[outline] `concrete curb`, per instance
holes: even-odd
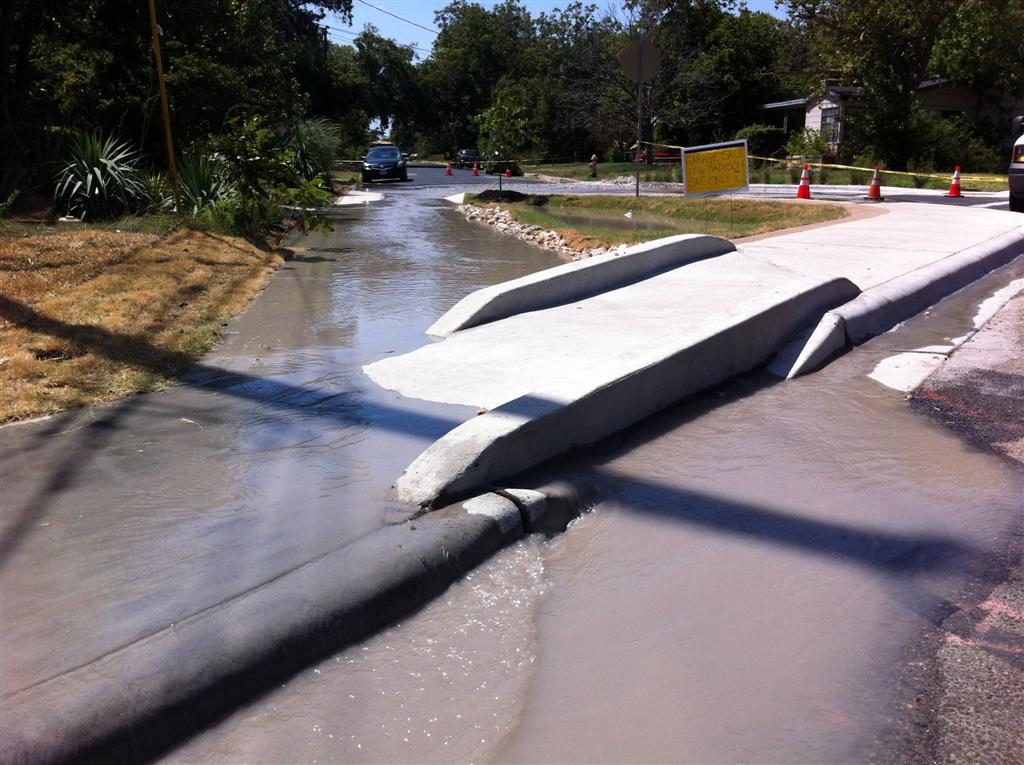
[[[625,376],[609,380],[597,380],[587,393],[568,395],[555,390],[539,391],[515,399],[458,426],[426,449],[395,482],[398,499],[425,507],[448,503],[500,480],[532,468],[582,445],[588,445],[630,426],[689,395],[751,369],[769,358],[789,336],[817,316],[857,294],[857,287],[846,278],[806,283],[771,303],[724,317],[726,325],[661,357],[647,361]]]
[[[584,508],[581,495],[570,486],[553,484],[537,490],[499,489],[398,525],[385,527],[222,604],[199,613],[71,671],[3,697],[4,736],[0,742],[0,763],[7,765],[76,762],[132,762],[152,760],[197,731],[227,716],[237,707],[286,681],[292,675],[420,608],[498,550],[534,531],[560,531]]]
[[[792,378],[816,369],[850,345],[856,345],[882,333],[964,287],[992,270],[1009,262],[1024,253],[1024,230],[1016,230],[997,236],[861,293],[858,297],[824,315],[786,376]]]
[[[613,252],[555,267],[476,291],[464,298],[435,322],[427,331],[429,336],[444,337],[457,331],[529,311],[555,306],[621,287],[689,263],[735,251],[735,245],[722,238],[696,234],[687,234],[657,240],[628,248],[623,254]]]

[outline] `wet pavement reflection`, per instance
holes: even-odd
[[[729,383],[558,467],[559,473],[600,486],[605,499],[558,538],[526,540],[496,556],[404,623],[322,662],[165,756],[166,762],[861,762],[894,711],[892,681],[905,646],[920,627],[946,614],[960,589],[1020,525],[1024,478],[1004,462],[966,446],[943,428],[910,412],[901,395],[866,378],[884,355],[964,333],[977,303],[1011,278],[1005,270],[931,314],[861,347],[817,374],[786,383],[759,373]],[[334,233],[308,236],[250,310],[228,328],[228,339],[180,388],[78,413],[0,430],[2,691],[9,694],[232,597],[409,512],[386,498],[389,483],[429,443],[476,410],[408,400],[375,388],[360,370],[369,361],[422,346],[426,327],[468,291],[558,263],[553,255],[465,221],[437,197],[452,190],[388,186],[382,204],[338,208]]]
[[[904,650],[923,626],[947,616],[961,587],[998,556],[1021,524],[1024,476],[1005,462],[967,446],[942,427],[911,412],[902,395],[867,378],[878,359],[909,342],[927,344],[943,334],[966,332],[978,302],[1015,276],[1006,269],[927,315],[852,352],[817,374],[786,383],[760,372],[735,380],[607,443],[602,448],[558,466],[558,474],[600,485],[606,498],[562,535],[548,541],[532,538],[496,557],[402,625],[322,663],[166,757],[168,762],[434,762],[863,762],[872,759],[876,740],[894,716],[894,681]]]
[[[0,430],[0,481],[3,503],[0,531],[0,587],[3,605],[1,689],[7,694],[77,666],[250,589],[389,522],[404,520],[411,509],[388,499],[389,485],[423,448],[477,410],[408,400],[375,387],[360,366],[391,353],[404,353],[426,342],[424,331],[438,315],[474,289],[559,263],[555,256],[465,221],[435,188],[387,187],[383,203],[332,211],[333,232],[307,235],[248,312],[226,328],[227,340],[173,390]]]

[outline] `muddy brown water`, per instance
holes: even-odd
[[[469,226],[451,206],[428,192],[403,187],[375,206],[337,208],[333,234],[311,234],[247,313],[229,327],[227,341],[179,388],[102,407],[0,429],[0,598],[2,602],[0,689],[6,694],[78,666],[256,586],[391,521],[403,519],[410,509],[387,500],[389,484],[422,449],[477,410],[405,400],[377,388],[360,371],[364,363],[421,346],[427,326],[468,291],[560,263],[552,253],[505,238],[482,226]]]
[[[410,619],[316,666],[170,754],[165,761],[207,763],[262,762],[863,762],[879,755],[876,742],[897,716],[895,682],[904,652],[923,628],[947,616],[964,586],[1021,535],[1024,476],[1008,463],[964,444],[940,425],[911,413],[901,394],[866,378],[879,359],[902,348],[935,343],[969,330],[974,305],[1015,276],[1006,269],[917,320],[850,353],[818,374],[785,383],[760,372],[729,383],[560,466],[561,474],[600,486],[604,498],[564,534],[547,541],[533,536],[498,555]]]

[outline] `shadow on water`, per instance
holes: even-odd
[[[461,423],[362,400],[356,394],[308,388],[192,362],[187,355],[157,348],[143,338],[85,325],[70,325],[48,317],[0,295],[0,317],[76,343],[81,347],[116,361],[162,372],[172,369],[188,370],[179,381],[196,389],[216,391],[272,408],[331,418],[347,425],[378,428],[424,437],[439,436]],[[712,526],[724,533],[742,533],[775,543],[800,547],[815,553],[845,557],[887,571],[901,571],[913,561],[912,567],[953,565],[967,551],[942,538],[895,537],[859,531],[853,528],[792,517],[762,508],[734,506],[708,499],[696,504],[691,495],[671,488],[608,473],[606,477],[618,487],[630,486],[631,507],[639,512],[653,513],[682,522]],[[107,442],[133,407],[133,399],[128,399],[82,429],[78,442],[45,485],[27,503],[20,516],[0,542],[0,556],[6,561],[28,529],[45,513],[46,498],[65,489],[85,462],[85,456]],[[725,403],[705,395],[695,402],[682,405],[657,429],[667,431],[680,425],[679,412],[690,421]],[[641,427],[650,438],[651,419],[606,441],[595,450],[607,454],[612,449],[627,449]],[[557,404],[533,397],[523,397],[513,411],[534,415]],[[763,374],[747,384],[746,396],[773,385],[776,379]],[[699,505],[697,513],[686,509]]]
[[[461,423],[456,421],[392,407],[366,400],[351,392],[340,392],[309,388],[193,362],[189,355],[156,347],[142,337],[109,331],[95,326],[67,324],[46,316],[23,304],[0,296],[0,318],[74,343],[84,352],[93,352],[109,359],[162,374],[183,373],[179,382],[195,389],[213,391],[259,404],[271,409],[329,418],[342,424],[387,430],[420,437],[438,437]],[[115,404],[99,418],[79,429],[65,459],[49,471],[53,475],[23,506],[0,540],[0,569],[4,566],[25,536],[46,514],[47,500],[71,485],[76,474],[87,466],[89,456],[107,444],[124,419],[137,406],[137,399],[129,398]],[[50,433],[64,425],[56,422],[45,429]]]
[[[627,477],[598,468],[597,476],[616,485],[630,497],[626,509],[712,530],[722,534],[747,537],[761,542],[793,548],[809,555],[853,563],[877,571],[893,582],[892,596],[921,618],[938,625],[957,609],[952,603],[906,581],[926,572],[953,570],[967,565],[981,553],[940,535],[897,534],[860,528],[852,525],[802,518],[781,509],[738,502]],[[169,713],[142,722],[124,737],[104,742],[82,755],[82,761],[104,762],[115,756],[128,761],[150,761],[166,755],[195,734],[223,722],[239,708],[269,694],[303,670],[366,638],[368,634],[354,640],[339,639],[337,627],[327,620],[304,635],[303,643],[275,653],[274,660],[239,672],[198,692],[195,699],[174,706]],[[418,606],[410,604],[399,613],[391,614],[392,620],[404,619],[425,607],[429,601]],[[442,587],[429,595],[432,600],[446,588]]]
[[[739,502],[619,474],[598,466],[587,471],[628,498],[619,501],[628,510],[800,551],[809,555],[851,562],[898,581],[929,571],[949,571],[971,565],[982,553],[945,536],[924,534],[902,534],[866,529],[845,523],[800,517],[785,509]],[[436,437],[460,423],[359,400],[354,394],[322,391],[192,362],[186,355],[155,348],[143,338],[59,322],[16,302],[0,297],[0,317],[67,340],[114,360],[163,372],[170,367],[187,371],[181,384],[245,399],[270,408],[335,419],[343,423]],[[171,751],[188,737],[227,718],[242,705],[265,694],[305,668],[341,650],[353,641],[339,637],[337,629],[326,620],[306,634],[303,646],[275,652],[274,659],[198,690],[195,697],[174,706],[169,713],[142,722],[122,739],[104,741],[82,756],[82,760],[109,761],[114,753],[133,761],[149,761]],[[68,488],[90,454],[110,441],[138,399],[127,399],[81,429],[64,459],[52,470],[52,476],[26,505],[0,543],[0,555],[5,561],[45,511],[48,498]],[[615,451],[628,451],[640,439],[657,430],[668,431],[729,401],[705,395],[690,404],[660,413],[656,425],[650,420],[580,455],[584,459],[602,458]],[[955,609],[948,601],[906,585],[896,596],[923,618],[938,624]],[[743,395],[752,395],[778,381],[762,375],[742,388]],[[536,398],[529,407],[552,405]]]

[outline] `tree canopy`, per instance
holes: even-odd
[[[623,155],[636,140],[638,98],[644,139],[687,145],[732,137],[766,119],[761,104],[819,94],[826,78],[862,89],[865,107],[855,120],[858,149],[898,165],[936,159],[942,153],[922,142],[1001,144],[1008,131],[1010,105],[1024,98],[1024,24],[1024,6],[1013,0],[788,0],[788,18],[751,10],[732,0],[627,0],[618,15],[578,0],[536,15],[518,0],[503,0],[488,9],[470,0],[454,0],[436,13],[437,38],[425,59],[367,26],[346,46],[332,42],[327,23],[352,23],[352,0],[157,0],[175,139],[183,147],[223,134],[234,121],[259,117],[264,124],[284,126],[307,117],[331,119],[349,155],[365,144],[370,133],[389,133],[409,151],[450,156],[457,148],[474,147],[507,155],[581,160],[596,151],[610,157]],[[0,126],[4,156],[0,172],[0,192],[37,181],[65,131],[96,130],[132,141],[155,165],[161,162],[160,112],[146,3],[117,0],[0,0]],[[921,109],[920,85],[926,81],[947,82],[975,93],[979,107],[972,121],[943,122]],[[660,74],[639,89],[625,77],[617,56],[626,44],[640,36],[652,40],[662,52]]]

